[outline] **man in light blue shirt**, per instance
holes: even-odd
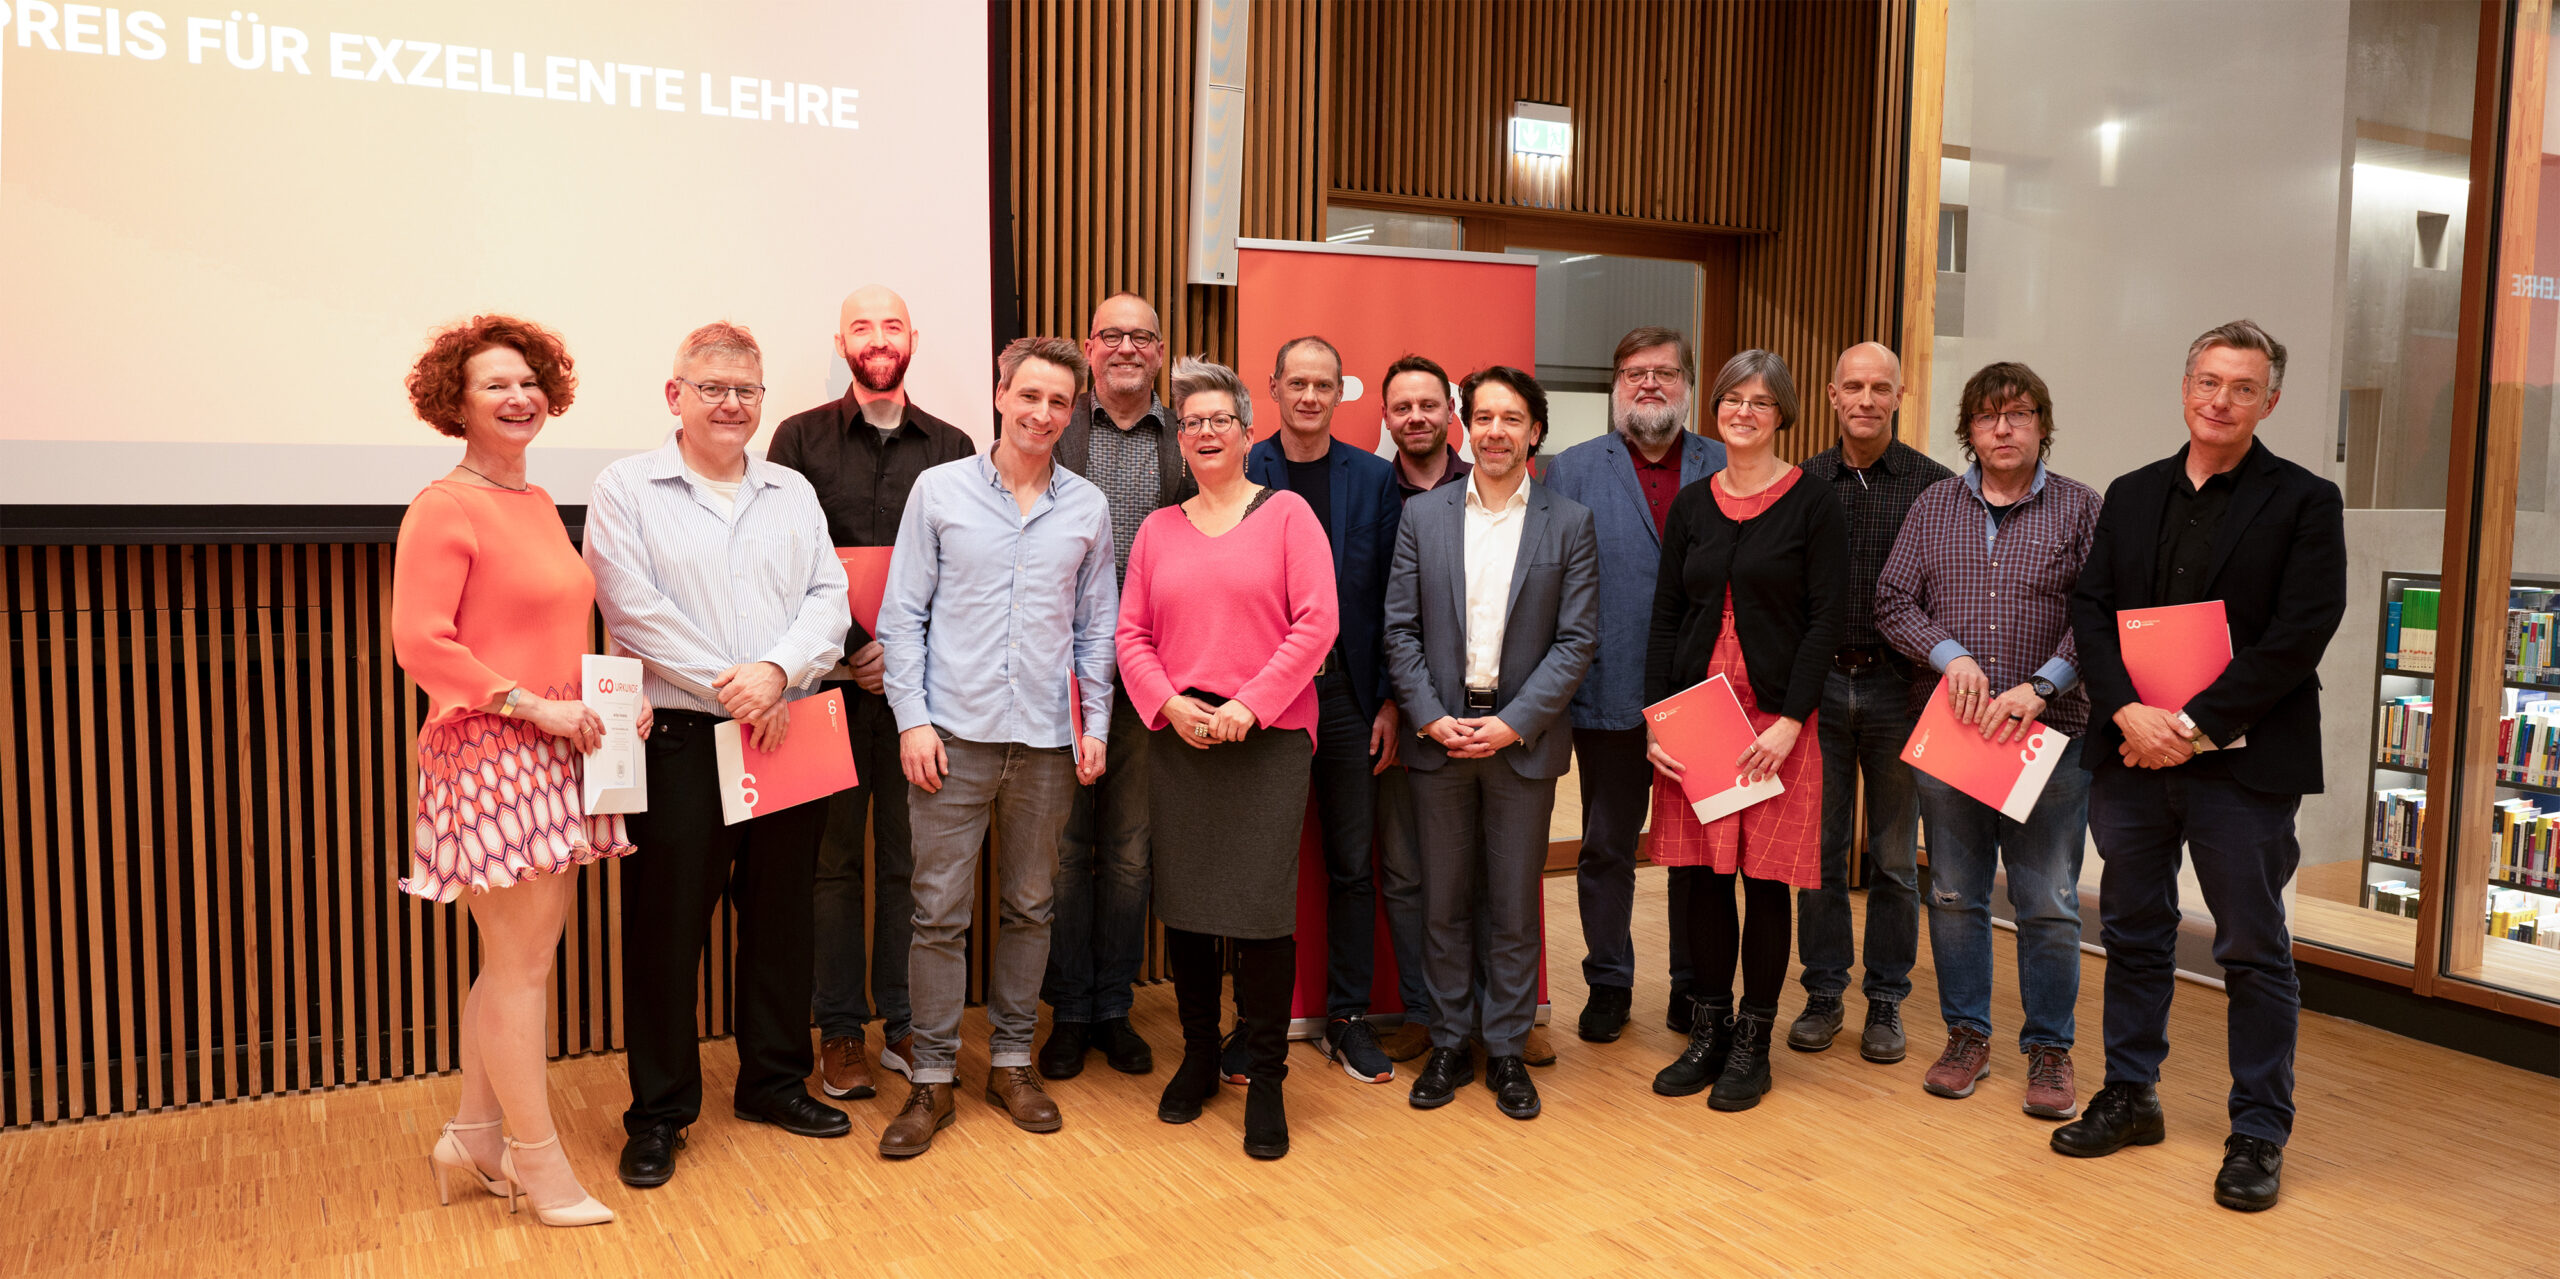
[[[628,818],[633,841],[646,851],[622,864],[623,1006],[632,1092],[619,1175],[631,1186],[658,1186],[671,1178],[683,1132],[699,1115],[702,1087],[696,1020],[697,974],[723,888],[738,911],[735,1115],[805,1136],[838,1137],[850,1132],[850,1118],[808,1095],[813,940],[810,901],[827,806],[804,804],[725,825],[714,741],[715,725],[734,718],[770,749],[788,735],[790,702],[816,692],[820,678],[839,661],[850,620],[845,576],[830,546],[824,513],[808,480],[745,451],[758,426],[763,394],[760,351],[746,330],[723,323],[698,328],[682,345],[664,394],[682,424],[666,445],[606,467],[592,487],[583,546],[600,610],[615,644],[644,663],[644,692],[656,716],[647,744],[647,809]]]
[[[918,476],[902,518],[877,628],[886,697],[899,728],[901,764],[909,782],[916,910],[909,962],[914,1045],[910,1097],[880,1139],[884,1157],[921,1155],[954,1116],[953,1087],[966,976],[965,948],[981,845],[992,823],[1001,916],[987,987],[991,1067],[985,1097],[1026,1131],[1055,1132],[1064,1122],[1032,1066],[1031,1047],[1054,907],[1058,842],[1078,787],[1103,773],[1111,710],[1117,591],[1110,507],[1100,489],[1051,460],[1088,370],[1073,342],[1033,337],[1009,344],[999,361],[999,439],[989,454],[938,465]]]

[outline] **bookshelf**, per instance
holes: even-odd
[[[2499,733],[2498,826],[2489,839],[2465,846],[2490,862],[2481,923],[2493,935],[2560,950],[2560,579],[2518,578],[2511,581],[2502,722],[2490,728]],[[2388,915],[2415,915],[2434,683],[2434,604],[2440,580],[2435,574],[2392,572],[2382,575],[2371,741],[2366,757],[2369,778],[2361,905]]]

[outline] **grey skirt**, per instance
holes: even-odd
[[[1152,731],[1148,752],[1150,832],[1154,910],[1167,926],[1193,932],[1245,939],[1272,939],[1294,933],[1300,841],[1309,795],[1313,738],[1303,729],[1251,731],[1242,742],[1221,743],[1204,750],[1186,745],[1170,727]]]

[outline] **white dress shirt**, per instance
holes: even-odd
[[[1525,475],[1499,510],[1489,507],[1482,498],[1479,472],[1468,482],[1464,503],[1466,609],[1465,684],[1469,689],[1484,690],[1497,687],[1511,583],[1525,521],[1529,482]]]
[[[593,485],[585,523],[584,555],[596,580],[597,603],[615,644],[644,663],[644,694],[654,708],[696,711],[727,718],[711,682],[731,666],[769,660],[785,674],[788,699],[808,695],[841,658],[851,619],[846,576],[830,544],[825,515],[809,482],[798,473],[751,455],[733,498],[725,500],[685,466],[673,433],[659,450],[623,458],[604,469]]]

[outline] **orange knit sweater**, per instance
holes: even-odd
[[[427,728],[459,719],[515,686],[548,698],[576,699],[581,655],[588,651],[595,585],[547,492],[537,487],[522,493],[439,479],[417,495],[404,517],[396,547],[392,627],[396,659],[432,699]]]

